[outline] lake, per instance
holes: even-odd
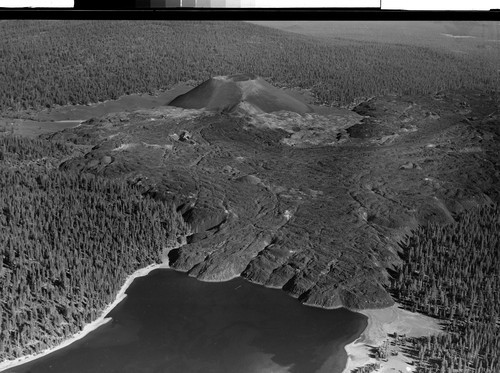
[[[6,372],[32,373],[55,372],[65,373],[96,372],[136,373],[143,372],[220,373],[227,372],[250,373],[281,372],[334,373],[343,371],[347,357],[343,347],[357,338],[367,326],[366,316],[343,309],[329,310],[304,306],[280,290],[264,288],[239,278],[226,282],[212,283],[202,282],[186,275],[169,269],[158,269],[143,277],[137,278],[127,290],[127,298],[109,313],[113,320],[67,347],[34,361],[6,370]]]

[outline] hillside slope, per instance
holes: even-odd
[[[313,108],[297,99],[274,87],[261,78],[250,74],[238,74],[236,75],[215,77],[208,80],[186,93],[177,97],[170,102],[169,105],[188,109],[206,109],[214,111],[218,111],[229,112],[237,110],[254,113],[269,113],[283,110],[302,114],[313,111]]]
[[[500,58],[497,44],[500,38],[499,22],[489,21],[415,21],[410,22],[400,21],[317,21],[313,22],[303,21],[255,21],[251,23],[309,36],[337,43],[339,39],[355,41],[376,42],[391,44],[416,45],[451,52],[455,54],[471,54],[481,58],[494,59],[498,62]]]

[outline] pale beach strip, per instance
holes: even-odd
[[[372,363],[380,363],[380,368],[372,372],[377,373],[392,373],[400,371],[406,373],[413,372],[415,368],[411,359],[400,353],[396,356],[388,356],[387,361],[381,361],[371,357],[370,358],[371,348],[381,346],[383,342],[390,339],[388,334],[397,333],[399,336],[404,334],[408,337],[415,337],[428,336],[434,334],[438,334],[442,332],[438,320],[421,314],[408,311],[403,309],[397,303],[392,306],[383,309],[379,309],[356,311],[368,317],[368,323],[366,329],[357,340],[345,346],[345,350],[348,356],[346,366],[341,373],[349,373],[356,368]]]
[[[62,120],[52,121],[55,123],[81,123],[85,121],[86,120],[77,119],[79,120]]]
[[[39,352],[37,353],[20,357],[13,360],[7,360],[0,363],[0,371],[1,371],[38,359],[58,350],[62,349],[83,338],[91,332],[110,321],[112,319],[105,317],[110,311],[126,298],[126,290],[136,278],[145,276],[154,270],[162,268],[169,268],[168,263],[163,263],[159,264],[153,264],[136,271],[127,277],[125,282],[120,289],[113,302],[106,306],[106,307],[95,321],[85,325],[83,329],[58,345]]]

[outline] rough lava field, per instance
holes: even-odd
[[[306,304],[329,308],[344,306],[353,309],[378,308],[393,305],[393,300],[384,288],[391,268],[401,260],[398,253],[398,240],[419,224],[429,221],[450,221],[465,208],[500,200],[499,99],[476,91],[447,91],[427,96],[378,96],[351,109],[314,107],[252,75],[241,74],[214,78],[158,108],[110,114],[88,120],[77,127],[44,136],[92,146],[88,153],[65,162],[61,167],[126,179],[157,198],[174,200],[192,232],[178,248],[163,254],[172,267],[205,281],[224,281],[240,275],[252,282],[283,290]]]

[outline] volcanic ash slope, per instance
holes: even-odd
[[[222,76],[214,77],[206,81],[192,90],[172,100],[168,105],[189,109],[206,109],[211,111],[224,112],[244,111],[251,114],[262,113],[268,113],[280,111],[289,111],[301,114],[311,112],[313,112],[313,108],[305,103],[287,94],[282,90],[274,87],[261,78],[250,74],[237,74],[239,75]]]

